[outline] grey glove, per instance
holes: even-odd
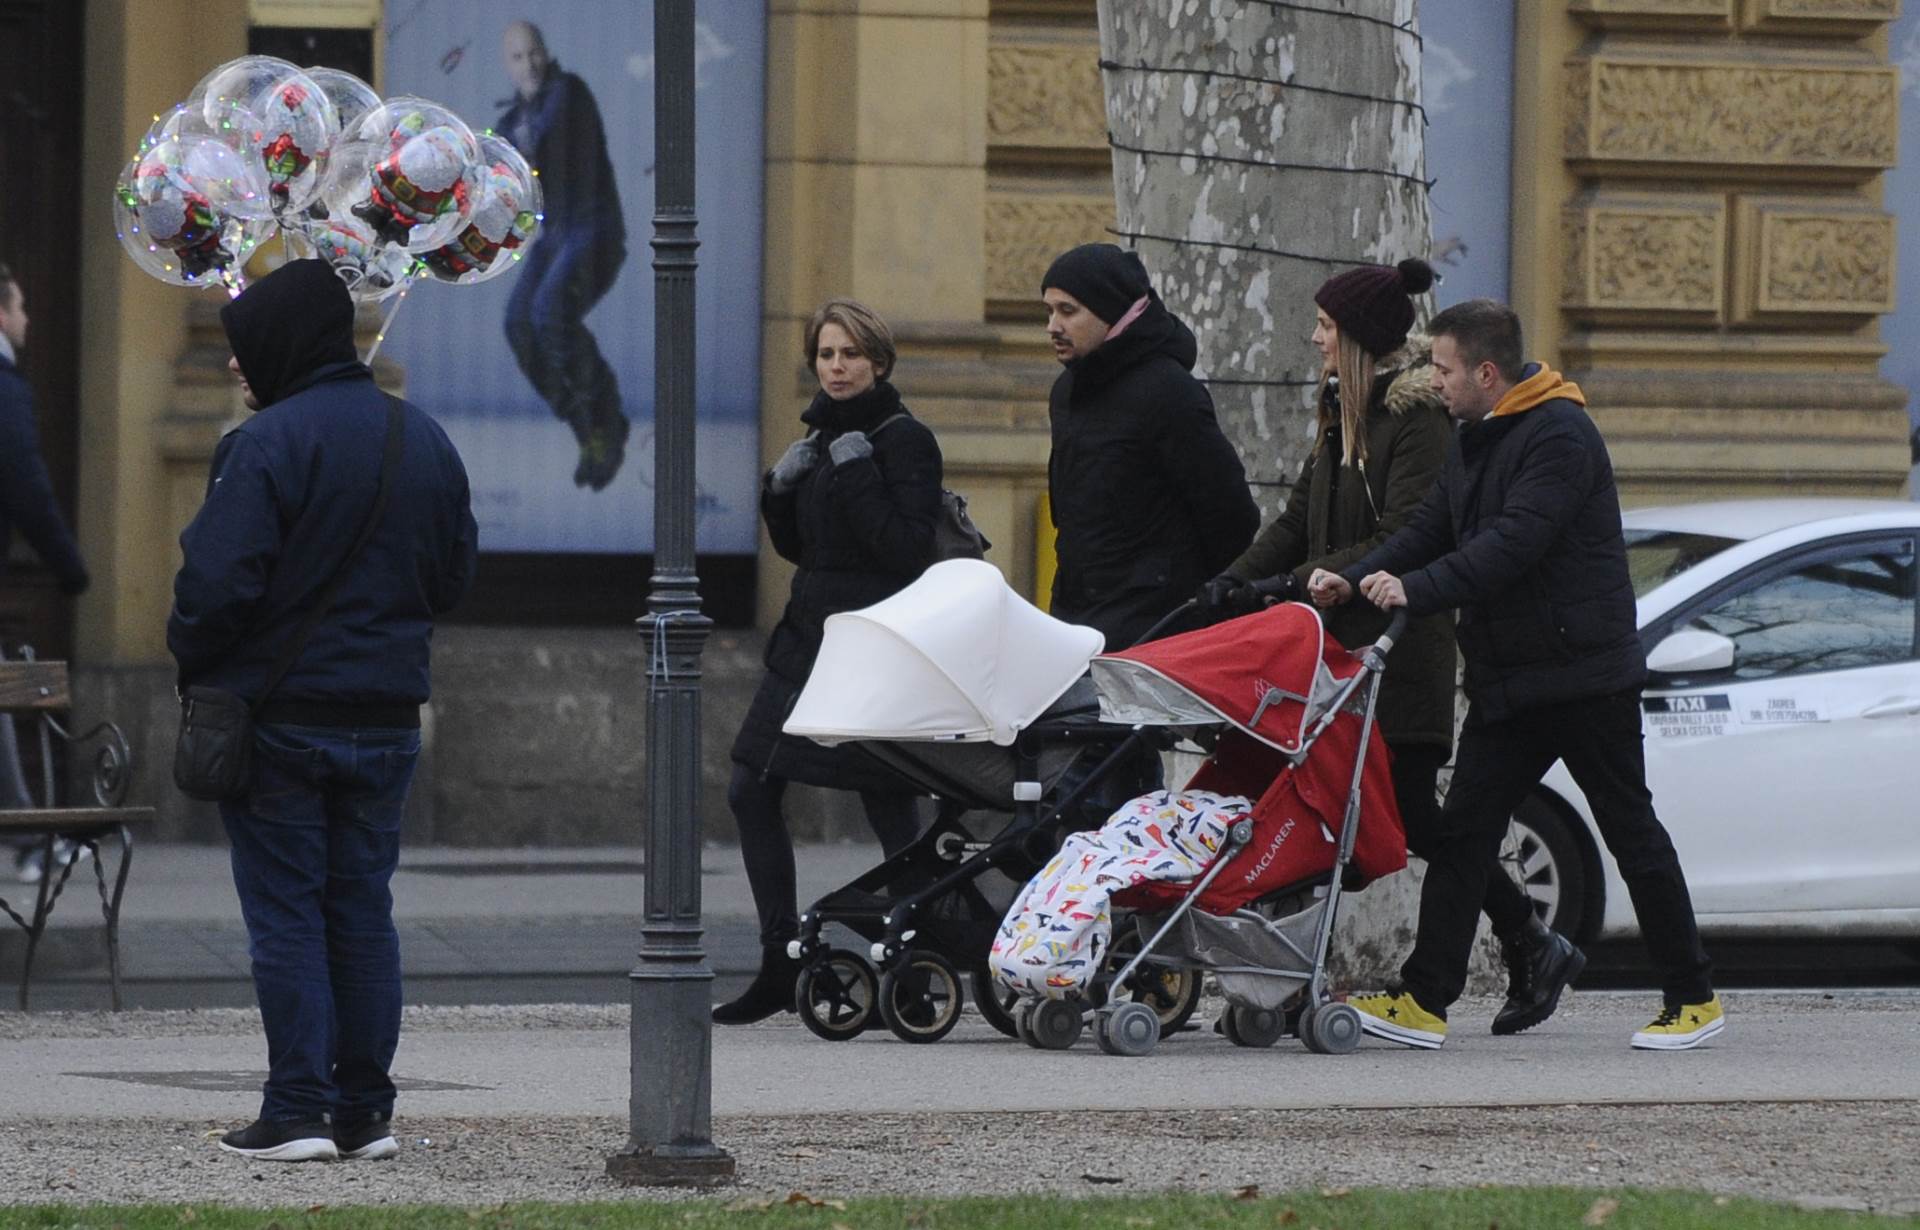
[[[776,462],[769,474],[769,486],[774,493],[783,494],[793,489],[818,462],[818,448],[811,436],[794,442]]]
[[[839,435],[830,445],[829,452],[834,465],[843,465],[858,459],[868,457],[872,454],[872,446],[866,435],[858,430]]]

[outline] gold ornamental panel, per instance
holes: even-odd
[[[988,49],[988,140],[990,145],[1066,149],[1095,147],[1105,150],[1107,142],[1106,113],[1097,42],[1057,44],[996,44]]]
[[[1813,201],[1795,197],[1742,197],[1736,211],[1735,321],[1742,324],[1779,325],[1807,322],[1848,329],[1895,308],[1895,218],[1869,205]]]
[[[1573,314],[1590,319],[1657,316],[1710,324],[1720,320],[1725,310],[1724,259],[1727,229],[1725,199],[1715,194],[1680,194],[1649,197],[1602,194],[1574,202],[1562,214],[1562,249],[1565,262],[1562,303]]]
[[[1568,12],[1586,25],[1604,29],[1647,29],[1725,31],[1732,29],[1735,8],[1739,0],[1569,0]]]
[[[1859,37],[1900,16],[1900,0],[1743,0],[1742,26],[1746,29],[1771,33],[1807,33]]]
[[[1568,62],[1565,154],[1577,171],[1592,174],[1669,174],[1682,165],[1747,177],[1757,169],[1795,171],[1806,177],[1861,181],[1894,164],[1897,155],[1899,70],[1893,66],[1786,59],[1751,61],[1673,59],[1605,52]]]
[[[986,296],[991,300],[1038,303],[1040,282],[1053,258],[1079,244],[1111,240],[1109,229],[1114,223],[1114,202],[1110,195],[1043,195],[989,193],[985,217],[987,274]]]

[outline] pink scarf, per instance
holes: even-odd
[[[1105,340],[1110,341],[1117,337],[1143,314],[1150,302],[1152,295],[1146,295],[1137,300],[1109,330]]]

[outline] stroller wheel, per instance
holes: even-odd
[[[881,976],[879,987],[879,1013],[891,1031],[904,1042],[931,1043],[945,1037],[957,1025],[964,1000],[958,972],[947,958],[932,950],[910,950],[904,960]]]
[[[845,949],[831,948],[800,972],[796,984],[796,1011],[808,1029],[823,1039],[837,1041],[853,1039],[874,1024],[879,995],[878,980],[871,964],[861,955]]]
[[[971,971],[971,987],[974,1005],[984,1020],[1007,1037],[1021,1037],[1012,1011],[1019,1000],[1015,993],[998,985],[987,967],[979,964]]]
[[[1095,1004],[1116,1003],[1127,1001],[1142,1002],[1155,1010],[1162,1035],[1175,1033],[1185,1028],[1198,1007],[1203,991],[1201,970],[1149,963],[1141,966],[1125,986],[1105,983],[1095,989]],[[1105,976],[1110,978],[1119,973],[1139,950],[1141,939],[1137,930],[1129,926],[1123,936],[1116,925],[1116,939],[1106,960]]]
[[[1253,1048],[1271,1047],[1285,1032],[1285,1018],[1283,1012],[1240,1005],[1230,1005],[1223,1019],[1224,1032],[1229,1041],[1238,1046]]]
[[[1357,1049],[1363,1032],[1358,1011],[1347,1003],[1329,1003],[1319,1007],[1302,1021],[1302,1035],[1309,1040],[1309,1046],[1320,1053],[1335,1054],[1349,1054]]]
[[[1140,1058],[1151,1053],[1156,1046],[1161,1032],[1160,1018],[1153,1009],[1140,1002],[1126,1002],[1096,1013],[1095,1028],[1096,1042],[1106,1054]]]
[[[1031,1045],[1039,1049],[1069,1050],[1078,1039],[1082,1026],[1081,1008],[1077,1000],[1039,1000],[1026,1015],[1026,1033]]]

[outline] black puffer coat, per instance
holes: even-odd
[[[1209,393],[1191,374],[1198,350],[1192,333],[1156,299],[1122,334],[1068,365],[1051,390],[1049,485],[1058,559],[1050,612],[1057,618],[1098,628],[1109,650],[1126,648],[1244,550],[1259,527],[1260,512],[1248,489],[1241,460],[1218,426]]]
[[[1635,599],[1626,560],[1618,493],[1605,444],[1572,385],[1560,385],[1561,395],[1544,397],[1531,406],[1461,427],[1439,481],[1403,530],[1341,574],[1352,584],[1376,570],[1402,577],[1410,613],[1416,616],[1456,608],[1471,721],[1506,721],[1529,709],[1638,688],[1645,680],[1645,659],[1637,633]],[[1528,377],[1554,377],[1529,364]]]
[[[1394,366],[1377,377],[1363,425],[1369,447],[1363,473],[1343,464],[1337,405],[1332,406],[1335,424],[1321,435],[1291,490],[1284,511],[1227,571],[1246,580],[1260,580],[1290,571],[1303,586],[1315,569],[1340,570],[1386,540],[1408,520],[1439,476],[1454,434],[1453,423],[1430,383],[1432,369],[1422,346],[1393,357]],[[1452,747],[1456,662],[1452,614],[1438,613],[1414,620],[1393,650],[1391,665],[1381,681],[1379,722],[1389,741]],[[1387,616],[1362,602],[1326,612],[1327,631],[1351,650],[1373,641],[1385,630]]]
[[[784,613],[770,638],[764,659],[768,669],[731,751],[732,760],[766,775],[827,787],[905,791],[904,781],[857,755],[782,734],[780,729],[813,668],[828,615],[866,607],[899,591],[919,576],[932,554],[934,527],[941,506],[942,458],[933,432],[910,415],[906,411],[894,386],[882,380],[866,393],[839,403],[820,392],[801,418],[815,434],[819,461],[793,490],[777,494],[763,478],[761,507],[775,551],[798,566]],[[837,465],[830,460],[829,447],[842,433],[865,432],[872,446],[872,456]]]

